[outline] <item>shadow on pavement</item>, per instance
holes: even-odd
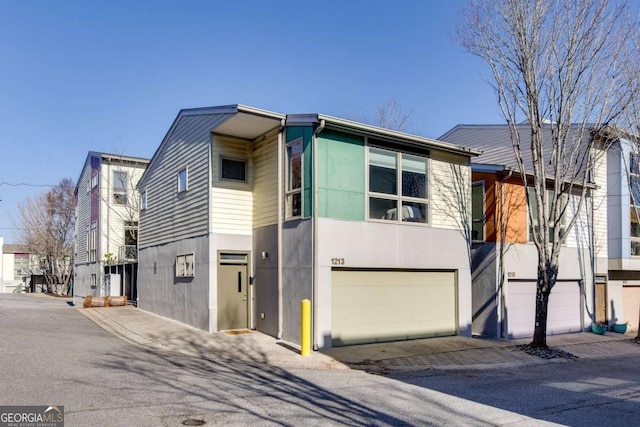
[[[391,378],[438,392],[538,419],[571,426],[594,425],[600,421],[603,425],[636,426],[640,417],[640,377],[637,372],[640,361],[640,342],[636,342],[639,354],[592,360],[580,360],[563,363],[549,363],[540,365],[506,369],[449,371],[446,375],[435,375],[427,373],[423,376],[409,373],[390,375]]]

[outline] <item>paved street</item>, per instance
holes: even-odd
[[[178,426],[188,419],[204,420],[209,425],[539,425],[547,422],[571,425],[637,425],[640,418],[640,394],[639,355],[628,355],[624,357],[486,370],[427,370],[383,376],[335,367],[279,366],[269,363],[268,355],[245,347],[247,340],[229,340],[228,345],[206,354],[188,355],[148,348],[125,341],[104,330],[62,299],[36,295],[1,294],[0,299],[0,362],[3,367],[0,384],[0,405],[65,405],[66,426]]]

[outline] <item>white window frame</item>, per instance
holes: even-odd
[[[303,138],[301,137],[286,144],[285,151],[285,211],[286,219],[297,219],[302,217],[304,210],[303,190],[304,186],[304,149]],[[291,165],[292,157],[290,157],[290,148],[296,145],[300,145],[300,186],[292,189],[291,176]],[[296,196],[300,196],[299,209],[299,214],[295,215],[293,212],[293,201]]]
[[[248,183],[249,163],[247,158],[235,157],[223,154],[219,156],[219,177],[218,175],[219,180],[224,181],[242,183]],[[244,179],[238,179],[226,177],[223,177],[223,161],[225,160],[233,162],[243,163],[244,167]]]
[[[148,199],[148,192],[145,188],[145,190],[141,192],[140,197],[140,210],[145,210],[147,209]]]
[[[117,205],[128,205],[128,193],[127,189],[129,180],[129,175],[127,171],[119,170],[114,170],[112,174],[112,178],[113,180],[112,184],[113,198],[113,203]],[[120,174],[124,174],[125,178],[124,182],[121,182],[122,188],[116,186],[116,182],[121,181],[115,177]]]
[[[89,261],[94,262],[98,261],[97,252],[97,243],[98,237],[97,232],[98,226],[97,222],[93,221],[91,225],[89,239]]]
[[[176,255],[175,269],[175,273],[176,277],[181,278],[190,278],[194,277],[194,262],[195,258],[194,253],[188,253],[184,254]]]
[[[96,172],[97,173],[92,173],[89,178],[88,187],[88,192],[92,191],[90,190],[98,186],[98,173]]]
[[[531,230],[535,227],[537,227],[537,212],[534,212],[534,215],[529,215],[527,211],[527,241],[532,244],[534,240],[533,241]],[[560,225],[561,229],[561,235],[565,235],[563,234],[566,233],[566,216],[568,209],[562,217]],[[551,209],[551,203],[548,203],[554,195],[554,190],[550,189],[546,189],[547,195],[547,209]],[[538,202],[535,200],[535,188],[527,186],[524,191],[532,191],[529,195],[529,199]],[[547,244],[551,244],[553,233],[553,227],[550,227],[549,231],[549,235],[547,237]],[[571,197],[568,195],[563,193],[562,197]],[[530,218],[533,218],[533,223],[530,223]],[[526,208],[529,209],[529,206]],[[536,204],[537,209],[537,202]]]
[[[471,222],[472,220],[471,229],[471,240],[474,242],[486,242],[486,205],[485,184],[485,180],[481,180],[472,182],[472,203]],[[473,189],[480,186],[482,195],[482,214],[481,218],[477,218],[473,211]],[[474,238],[473,234],[474,228],[474,223],[478,223],[480,222],[482,226],[481,228],[482,232],[481,238]],[[505,209],[502,206],[501,209]]]
[[[367,144],[366,157],[366,215],[367,221],[387,223],[397,223],[407,225],[415,225],[426,226],[430,225],[431,216],[430,207],[431,207],[430,198],[431,191],[429,178],[431,169],[430,158],[426,153],[421,154],[408,151],[401,151]],[[371,149],[385,152],[394,155],[396,159],[396,194],[381,193],[375,192],[370,190],[370,184],[371,175],[370,166]],[[402,186],[403,160],[403,156],[409,156],[424,159],[425,165],[425,198],[414,197],[410,196],[404,196]],[[372,218],[370,210],[371,198],[390,200],[395,201],[396,207],[394,208],[396,213],[395,218]],[[403,202],[421,204],[425,204],[425,221],[411,221],[405,220],[404,215],[397,215],[397,212],[404,211],[403,206]]]
[[[632,235],[633,214],[640,216],[640,200],[634,200],[634,180],[640,185],[640,160],[635,152],[630,152],[629,165],[629,210],[630,214],[629,233],[629,239],[630,257],[640,257],[640,237],[636,237]],[[635,245],[639,249],[633,250]]]
[[[188,167],[186,166],[182,168],[177,172],[177,193],[181,193],[185,192],[189,190],[188,183]],[[184,171],[184,179],[180,176]]]

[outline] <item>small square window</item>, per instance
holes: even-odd
[[[127,194],[125,193],[114,193],[113,196],[113,203],[119,205],[126,205],[127,203]]]
[[[183,192],[188,190],[188,173],[187,168],[182,168],[178,173],[178,184],[177,186],[178,192]]]
[[[246,177],[247,171],[247,160],[241,160],[221,157],[220,161],[221,169],[221,179],[238,181],[245,182],[247,181]]]
[[[194,277],[194,254],[193,253],[189,254],[179,255],[176,258],[176,277]]]

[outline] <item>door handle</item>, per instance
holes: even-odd
[[[240,272],[238,272],[238,292],[241,293],[242,291],[242,273]]]

